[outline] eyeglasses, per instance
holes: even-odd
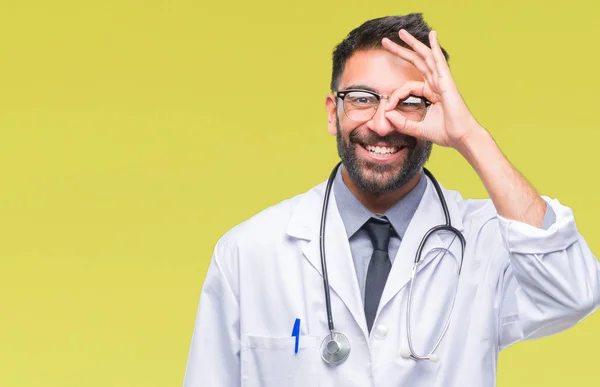
[[[341,91],[335,91],[334,94],[342,100],[343,110],[346,116],[351,120],[365,122],[371,120],[378,110],[379,104],[382,99],[390,99],[389,95],[381,95],[371,91],[359,89],[349,89]],[[424,118],[431,103],[426,98],[412,95],[410,95],[404,99],[399,101],[395,109],[408,119],[415,121],[420,121]]]

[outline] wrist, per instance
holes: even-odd
[[[476,125],[460,141],[455,148],[469,163],[473,167],[477,170],[479,165],[485,162],[486,159],[493,159],[496,155],[498,149],[497,145],[489,132],[484,128],[479,125]]]

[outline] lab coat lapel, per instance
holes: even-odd
[[[428,184],[421,201],[406,231],[395,258],[382,295],[379,306],[379,311],[408,284],[410,278],[414,262],[418,248],[424,236],[432,227],[445,224],[445,219],[440,200],[431,181],[427,179]],[[438,254],[428,253],[435,249],[448,247],[453,235],[441,231],[433,234],[429,237],[422,251],[421,260],[417,268],[417,273],[425,267]],[[456,203],[453,198],[449,198],[449,193],[442,188],[450,213],[452,225],[460,231],[462,230],[462,221]],[[455,251],[458,241],[452,244],[451,251]]]
[[[331,292],[336,294],[346,306],[362,331],[367,331],[362,300],[346,231],[335,200],[335,196],[332,190],[329,202],[326,222],[325,237],[325,247],[327,270]],[[324,185],[308,193],[295,210],[287,233],[292,236],[303,238],[309,240],[302,250],[305,257],[322,276],[319,229],[323,196],[324,196]]]
[[[347,235],[335,201],[335,197],[332,191],[328,208],[325,245],[330,288],[344,303],[365,335],[368,336],[362,300],[354,267]],[[445,223],[444,214],[437,194],[431,181],[427,179],[427,188],[400,245],[380,301],[379,310],[383,308],[405,287],[409,280],[416,252],[423,237],[432,227]],[[321,212],[326,183],[322,183],[304,194],[295,207],[286,231],[289,236],[308,241],[302,249],[302,253],[318,273],[322,275],[319,238]],[[418,271],[423,269],[437,254],[427,254],[433,249],[447,247],[452,237],[446,233],[439,232],[431,235],[423,250],[422,260],[418,267]],[[453,226],[462,232],[463,225],[456,197],[457,193],[448,191],[442,187]],[[459,243],[453,243],[451,250],[458,256],[460,252]]]

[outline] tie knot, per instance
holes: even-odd
[[[365,228],[369,235],[373,245],[374,250],[379,250],[383,251],[387,253],[392,230],[391,225],[387,219],[382,219],[370,218],[363,227]]]

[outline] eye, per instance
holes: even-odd
[[[425,109],[426,107],[426,99],[422,97],[412,96],[412,95],[405,98],[406,99],[400,101],[397,107],[402,110],[416,110]]]
[[[353,106],[358,107],[370,107],[378,105],[378,99],[373,95],[369,93],[363,92],[350,92],[345,96],[345,101]]]

